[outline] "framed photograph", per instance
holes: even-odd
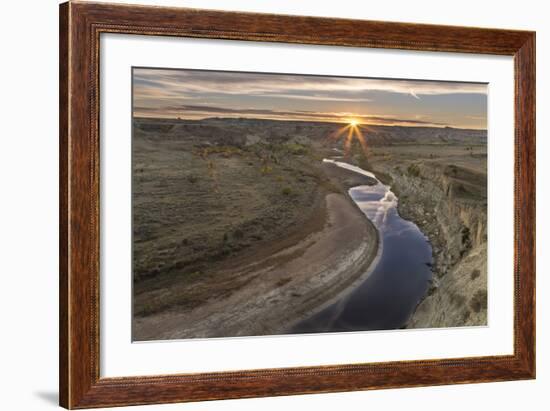
[[[527,379],[535,378],[535,32],[137,6],[71,2],[60,5],[60,405],[70,409]]]

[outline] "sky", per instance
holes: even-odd
[[[214,117],[239,117],[284,120],[323,121],[348,123],[352,121],[365,124],[450,127],[480,129],[487,129],[487,85],[477,83],[338,77],[322,76],[172,69],[133,68],[133,110],[136,117],[199,119]]]

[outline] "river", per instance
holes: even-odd
[[[343,332],[349,331],[401,329],[407,322],[417,305],[426,293],[431,278],[432,250],[428,239],[414,223],[400,217],[397,208],[398,200],[389,186],[382,184],[374,174],[343,162],[325,159],[324,162],[332,162],[338,166],[376,179],[377,183],[371,186],[359,186],[349,189],[349,195],[379,232],[379,246],[378,255],[371,265],[369,276],[354,289],[318,313],[294,326],[291,333]]]

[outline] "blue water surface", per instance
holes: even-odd
[[[432,250],[428,239],[415,224],[400,217],[397,210],[398,200],[390,188],[377,180],[377,184],[372,186],[360,186],[349,189],[349,194],[370,221],[374,224],[379,233],[379,256],[373,263],[372,271],[365,281],[339,300],[311,317],[294,326],[291,333],[307,333],[397,329],[403,327],[426,292],[431,278]],[[342,162],[326,160],[332,162],[341,167],[375,178],[374,174]]]

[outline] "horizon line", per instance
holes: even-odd
[[[335,124],[333,125],[349,124],[348,121],[323,120],[321,119],[314,120],[300,119],[279,119],[264,117],[220,117],[216,116],[197,118],[186,118],[179,116],[167,116],[163,117],[132,114],[132,119],[147,119],[166,120],[189,121],[220,120],[255,120],[266,121],[289,122],[316,123]],[[449,128],[459,130],[463,130],[488,131],[488,127],[483,128],[467,127],[461,127],[444,124],[439,125],[435,124],[415,124],[413,119],[410,124],[387,124],[372,122],[359,122],[357,125],[385,127],[438,128],[442,129]],[[407,121],[402,122],[407,123]]]

